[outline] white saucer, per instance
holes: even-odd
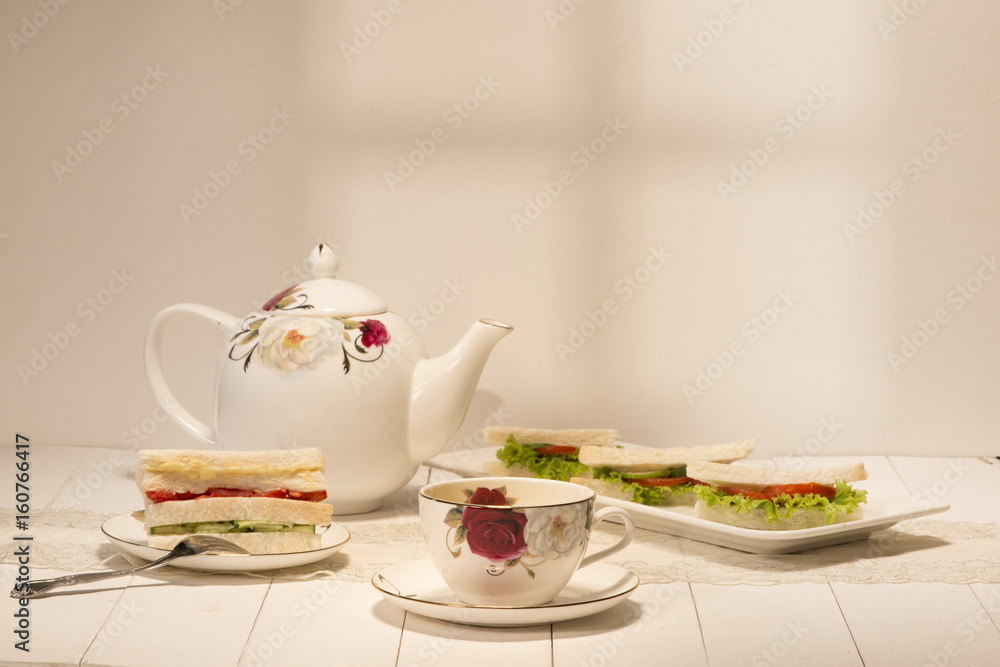
[[[203,554],[181,558],[169,564],[173,567],[204,571],[256,571],[289,568],[317,562],[340,550],[350,538],[350,532],[345,528],[335,523],[321,536],[321,548],[309,551],[278,554]],[[116,547],[129,554],[150,561],[163,557],[169,551],[148,546],[144,522],[132,514],[123,514],[107,520],[102,526],[102,531]]]
[[[395,565],[381,571],[372,578],[372,583],[387,600],[408,611],[451,622],[480,626],[511,627],[550,624],[595,614],[616,605],[628,597],[639,584],[638,576],[628,570],[606,563],[596,563],[578,571],[559,595],[549,604],[526,607],[478,606],[461,603],[446,585],[428,558]]]

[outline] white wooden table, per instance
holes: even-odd
[[[5,598],[17,572],[16,558],[7,557],[3,565],[5,602],[0,623],[0,663],[68,665],[417,665],[547,665],[573,667],[612,665],[904,665],[1000,665],[1000,584],[843,584],[721,585],[679,582],[642,584],[629,600],[601,614],[553,625],[524,628],[485,628],[453,624],[406,613],[384,600],[370,584],[336,580],[284,581],[227,574],[121,578],[80,587],[88,592],[33,600],[29,605],[30,652],[16,649],[19,602]],[[128,474],[134,469],[135,453],[116,450],[32,446],[31,451],[31,508],[57,507],[71,497],[92,513],[125,513],[138,508],[138,492]],[[1000,461],[990,459],[864,458],[867,464],[893,477],[885,482],[913,495],[923,494],[952,505],[946,520],[1000,523]],[[6,481],[0,506],[15,507],[15,449],[0,447],[0,468]],[[408,488],[409,494],[433,475],[447,474],[422,468]],[[31,578],[56,576],[64,572],[32,568]],[[15,529],[1,526],[9,551]]]

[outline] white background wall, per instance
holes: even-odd
[[[803,452],[998,455],[1000,379],[997,179],[1000,6],[987,0],[616,2],[243,2],[70,2],[14,0],[0,8],[0,119],[0,281],[7,320],[0,345],[0,438],[24,432],[36,443],[187,448],[193,441],[157,411],[142,370],[142,340],[151,317],[166,305],[191,300],[242,315],[302,275],[303,261],[318,240],[335,244],[343,260],[340,277],[369,286],[421,328],[431,353],[444,352],[479,317],[498,318],[517,328],[493,354],[456,447],[479,446],[475,433],[486,422],[555,427],[616,427],[627,441],[651,445],[706,444],[757,436],[759,455]],[[168,376],[182,402],[205,421],[211,417],[217,334],[194,321],[174,328],[167,340]],[[270,125],[280,129],[260,151],[244,142]],[[216,190],[211,177],[229,164],[237,173]]]

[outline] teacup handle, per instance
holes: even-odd
[[[579,567],[582,568],[620,551],[629,546],[634,537],[635,525],[631,517],[624,509],[616,507],[606,507],[596,511],[593,517],[592,528],[602,521],[615,517],[621,520],[625,527],[625,534],[617,543],[584,557]]]

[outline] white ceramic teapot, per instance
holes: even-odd
[[[453,349],[438,358],[429,358],[413,327],[402,316],[389,312],[383,299],[361,286],[335,278],[340,262],[332,247],[321,243],[311,254],[312,279],[283,290],[255,312],[240,319],[205,305],[180,304],[163,309],[151,322],[145,343],[145,366],[148,382],[160,407],[203,444],[230,450],[250,450],[319,447],[325,456],[329,499],[338,515],[375,511],[386,497],[406,485],[421,462],[441,452],[461,426],[488,355],[498,341],[513,330],[508,324],[490,320],[478,320]],[[203,424],[177,403],[162,374],[161,347],[164,326],[177,316],[197,316],[219,327],[225,338],[217,378],[214,428]]]

